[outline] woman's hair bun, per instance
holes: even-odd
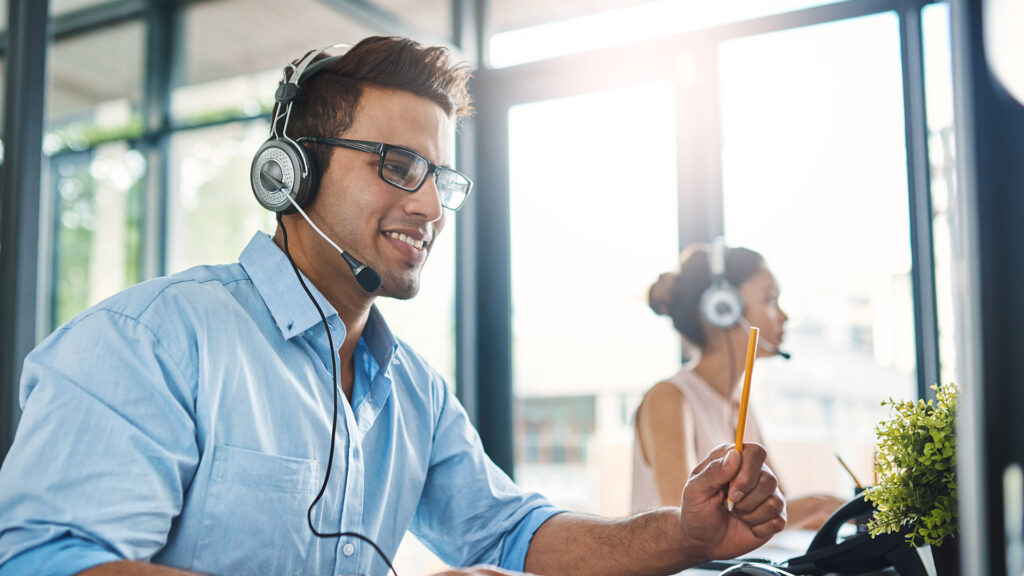
[[[658,280],[650,287],[648,296],[650,308],[658,315],[668,315],[671,309],[674,285],[678,274],[677,272],[666,272],[659,275]]]

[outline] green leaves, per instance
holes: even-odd
[[[871,536],[906,530],[906,538],[911,545],[918,546],[925,543],[937,546],[948,536],[952,536],[957,533],[956,435],[955,431],[958,387],[952,383],[942,387],[932,386],[937,392],[936,400],[896,401],[892,399],[882,404],[891,406],[892,418],[877,425],[878,449],[875,467],[878,477],[877,484],[867,491],[865,498],[874,503],[876,511],[868,526]]]

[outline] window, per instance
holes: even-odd
[[[0,110],[4,110],[4,104],[6,96],[6,57],[0,57]],[[2,135],[2,130],[4,126],[4,114],[0,112],[0,135]],[[0,10],[7,11],[4,3],[0,2]],[[2,146],[0,146],[0,162],[1,164],[3,159],[2,150]]]
[[[143,192],[147,166],[144,156],[127,140],[143,133],[139,107],[141,97],[144,30],[140,22],[131,21],[94,33],[70,37],[53,45],[48,60],[49,72],[44,150],[50,159],[44,161],[43,189],[49,192],[53,208],[53,251],[50,326],[56,327],[89,306],[141,280]],[[44,220],[43,230],[51,230]]]
[[[270,110],[276,85],[286,64],[312,50],[338,43],[353,43],[366,36],[384,31],[369,29],[323,2],[315,0],[291,0],[285,5],[276,0],[221,0],[188,5],[184,12],[185,56],[181,85],[175,91],[172,101],[173,116],[178,124],[193,125],[212,120],[253,116]]]
[[[266,138],[268,127],[263,121],[224,124],[202,129],[182,131],[173,135],[171,143],[171,185],[168,218],[167,266],[170,273],[201,264],[219,264],[235,262],[255,231],[274,232],[274,215],[260,206],[253,196],[248,179],[253,153]]]
[[[500,68],[550,58],[628,44],[814,6],[833,3],[820,0],[722,0],[715,2],[693,2],[682,0],[615,0],[610,2],[586,3],[556,2],[526,4],[508,1],[492,3],[490,28],[497,32],[490,37],[490,65]]]
[[[887,414],[880,400],[915,397],[915,353],[907,181],[898,22],[895,13],[883,14],[729,41],[720,50],[725,235],[732,246],[747,246],[762,253],[781,286],[781,304],[789,316],[785,346],[794,354],[791,362],[773,359],[758,363],[751,395],[781,479],[792,495],[814,490],[852,493],[853,484],[836,462],[835,454],[851,465],[863,485],[871,481],[874,425]]]
[[[452,36],[452,0],[418,0],[414,2],[406,0],[373,0],[373,4],[379,7],[391,17],[414,30],[429,35],[429,39],[419,40],[425,43],[443,42]],[[410,33],[413,38],[418,38],[422,34]]]
[[[678,368],[679,344],[672,327],[647,309],[647,287],[678,261],[674,93],[670,85],[649,85],[516,106],[509,111],[510,191],[514,415],[517,482],[526,489],[539,491],[569,509],[616,515],[629,513],[632,428],[630,419],[643,391]]]
[[[61,15],[80,10],[86,9],[103,3],[107,0],[52,0],[50,3],[50,12],[54,15]]]
[[[47,132],[43,146],[50,155],[62,150],[81,150],[100,142],[140,135],[143,128],[139,110],[143,90],[145,30],[140,21],[129,21],[94,33],[72,36],[53,44],[47,60],[49,75],[46,103]]]
[[[951,209],[956,204],[956,158],[953,116],[953,98],[949,4],[937,3],[923,7],[922,18],[925,70],[929,158],[931,166],[932,224],[939,340],[940,376],[942,383],[957,381],[957,348],[955,338],[955,322],[953,286],[953,246],[954,213]]]
[[[85,152],[64,154],[50,160],[50,178],[55,194],[57,211],[54,270],[55,285],[52,327],[60,325],[89,306],[141,280],[141,202],[146,163],[141,153],[122,142],[114,142]]]

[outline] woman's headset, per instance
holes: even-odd
[[[317,191],[320,173],[315,157],[286,133],[293,103],[300,91],[302,84],[332,62],[342,57],[344,53],[313,61],[320,55],[333,48],[344,48],[346,53],[351,46],[347,44],[335,44],[322,49],[310,51],[296,64],[285,67],[284,77],[275,93],[275,105],[270,137],[255,154],[250,171],[251,187],[258,202],[266,209],[276,213],[292,213],[296,211],[289,197],[301,208],[309,207]],[[283,120],[280,134],[278,134],[278,124]]]
[[[724,329],[728,329],[741,323],[749,329],[749,324],[744,317],[743,301],[738,289],[729,282],[726,276],[726,261],[727,247],[723,237],[719,236],[713,240],[708,252],[708,262],[711,284],[702,294],[699,301],[699,308],[702,315],[712,326]],[[781,349],[775,344],[761,337],[758,341],[758,346],[770,353],[777,354],[785,360],[791,359],[791,354]]]
[[[729,282],[726,276],[726,256],[727,248],[723,237],[719,236],[712,241],[708,254],[708,263],[711,280],[710,286],[702,293],[699,302],[699,308],[703,317],[713,326],[724,329],[730,328],[739,323],[743,316],[743,303],[738,289]]]

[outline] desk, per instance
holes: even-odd
[[[791,530],[785,530],[774,537],[762,547],[744,556],[746,557],[766,559],[775,562],[781,562],[800,555],[804,553],[815,535],[815,531]],[[936,576],[929,548],[925,547],[918,550],[929,576]],[[720,575],[720,570],[707,570],[694,568],[680,572],[675,576],[716,576]],[[885,570],[862,575],[863,576],[896,576],[896,571],[890,568]]]

